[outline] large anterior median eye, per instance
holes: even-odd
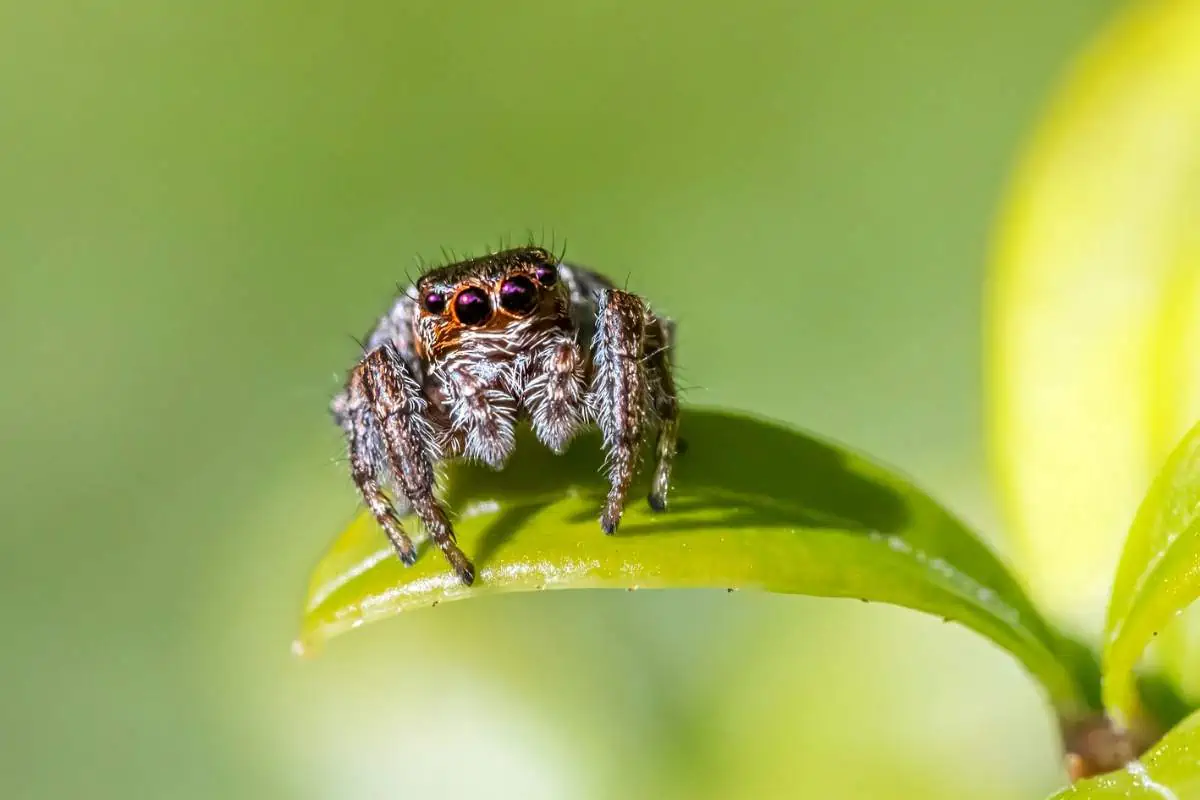
[[[484,323],[491,315],[491,307],[489,297],[483,289],[476,287],[468,287],[459,292],[454,301],[454,313],[459,322],[465,325],[474,326]]]
[[[523,275],[516,275],[506,279],[501,283],[499,293],[501,307],[511,313],[521,315],[528,313],[534,308],[537,302],[537,290],[532,281]]]

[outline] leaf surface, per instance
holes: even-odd
[[[1079,682],[1060,654],[1061,641],[1038,614],[1002,562],[961,523],[902,477],[852,452],[774,423],[718,411],[685,409],[681,432],[689,447],[677,459],[668,512],[654,514],[647,505],[645,480],[635,485],[617,535],[604,536],[597,519],[605,491],[598,435],[577,438],[567,455],[555,456],[523,432],[510,462],[502,472],[462,463],[448,470],[445,493],[461,547],[478,567],[474,586],[461,586],[436,548],[424,547],[416,566],[404,568],[373,519],[362,513],[337,539],[313,570],[298,647],[305,651],[353,627],[443,602],[506,592],[575,588],[693,588],[750,589],[891,603],[954,620],[986,636],[1014,655],[1044,686],[1060,713],[1078,713],[1089,706]]]
[[[1102,667],[1104,705],[1118,722],[1127,722],[1138,708],[1133,670],[1152,638],[1176,615],[1200,596],[1200,424],[1187,434],[1167,460],[1142,503],[1132,525],[1115,578],[1107,621]]]

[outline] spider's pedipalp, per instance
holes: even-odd
[[[560,455],[585,423],[584,404],[587,386],[584,371],[584,358],[580,346],[571,338],[561,334],[546,344],[534,359],[521,388],[522,402],[529,414],[531,426],[540,441]]]
[[[495,469],[501,469],[515,446],[516,403],[509,394],[497,390],[493,385],[500,377],[470,369],[464,364],[440,371],[435,378],[445,399],[446,411],[450,419],[451,433],[461,442],[462,456],[485,463]]]

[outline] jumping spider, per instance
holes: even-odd
[[[677,443],[678,407],[672,369],[673,322],[652,312],[641,297],[619,289],[599,274],[564,262],[541,247],[523,247],[455,263],[426,272],[398,298],[369,335],[362,359],[351,369],[344,390],[335,397],[330,408],[348,441],[351,476],[362,497],[405,564],[415,563],[416,549],[399,522],[400,510],[413,510],[464,584],[473,583],[476,569],[459,548],[446,511],[435,495],[434,465],[446,459],[463,458],[501,469],[513,449],[515,425],[527,421],[540,441],[559,454],[577,433],[593,424],[601,429],[611,485],[599,519],[604,533],[613,534],[620,521],[647,428],[656,423],[655,468],[648,502],[655,511],[664,510]],[[383,489],[385,485],[396,499],[395,506]]]

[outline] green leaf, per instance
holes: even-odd
[[[1052,800],[1105,800],[1120,798],[1135,800],[1173,800],[1200,796],[1200,711],[1183,721],[1136,761],[1129,764],[1123,769],[1078,782],[1055,796]]]
[[[1014,655],[1044,686],[1061,714],[1077,715],[1089,707],[1085,691],[1060,654],[1063,644],[1035,610],[1002,563],[955,518],[899,476],[852,453],[779,425],[727,413],[688,409],[681,425],[689,448],[677,458],[669,511],[655,514],[645,504],[645,483],[637,484],[617,535],[604,536],[597,521],[605,489],[597,435],[580,437],[565,456],[555,456],[523,432],[508,467],[499,472],[468,464],[450,468],[445,496],[452,511],[460,544],[478,568],[474,587],[460,585],[437,550],[425,547],[415,567],[404,568],[373,521],[364,514],[358,517],[325,554],[312,575],[298,648],[304,651],[349,628],[441,602],[504,592],[572,588],[727,588],[862,599],[892,603],[957,621],[983,634]]]
[[[1196,425],[1175,448],[1150,488],[1132,524],[1114,582],[1108,615],[1102,666],[1102,693],[1106,709],[1120,723],[1126,723],[1138,710],[1133,671],[1151,639],[1173,617],[1200,596],[1200,425]]]

